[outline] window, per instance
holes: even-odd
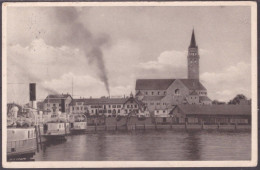
[[[92,113],[95,111],[91,110]]]
[[[58,105],[61,106],[61,104]]]
[[[109,105],[109,108],[111,108],[111,105]]]
[[[160,92],[158,90],[158,95],[160,95]]]
[[[111,113],[111,110],[108,110],[108,113]]]
[[[160,105],[160,103],[157,103],[157,105]]]
[[[117,108],[120,108],[121,106],[122,105],[117,105]]]
[[[163,113],[165,113],[165,110],[163,110]]]
[[[155,92],[151,92],[152,96],[154,93]]]
[[[164,95],[166,95],[166,91],[164,91]]]
[[[118,113],[120,113],[120,109],[118,109]]]
[[[53,104],[53,106],[56,106],[56,104]]]
[[[116,105],[112,105],[113,108],[116,108]]]
[[[157,113],[159,113],[159,110],[157,110]]]
[[[81,110],[83,110],[83,107],[81,107]]]
[[[153,101],[151,104],[150,102],[150,105],[154,105]]]
[[[137,105],[135,105],[135,108],[137,108]]]
[[[77,107],[77,110],[79,110],[79,107]]]
[[[47,104],[48,108],[50,105],[51,104]]]
[[[145,92],[146,95],[148,95],[148,92]]]
[[[74,112],[74,107],[72,108],[73,110]]]
[[[179,95],[180,94],[180,90],[178,89],[176,89],[175,92],[176,95]]]

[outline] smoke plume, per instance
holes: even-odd
[[[70,46],[75,48],[79,48],[82,52],[83,51],[89,64],[95,65],[98,69],[97,74],[99,78],[104,84],[109,95],[110,94],[108,79],[102,51],[102,46],[109,44],[110,40],[109,36],[105,34],[99,35],[100,36],[95,36],[79,21],[80,17],[80,12],[75,9],[77,8],[69,7],[65,7],[59,8],[59,7],[55,9],[55,12],[58,22],[57,24],[62,24],[66,30],[62,30],[58,36],[52,41],[53,45],[61,46],[64,45]]]

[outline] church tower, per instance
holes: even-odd
[[[194,30],[193,28],[191,39],[190,45],[188,49],[188,55],[187,59],[188,63],[188,79],[198,79],[199,81],[199,61],[198,46],[197,48],[195,37]]]

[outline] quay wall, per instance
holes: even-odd
[[[89,124],[88,123],[87,131],[106,131],[127,130],[145,130],[174,129],[195,130],[212,130],[216,129],[229,130],[250,130],[252,125],[248,124],[203,124],[205,123],[189,124],[188,122],[184,123],[178,123],[175,121],[170,117],[166,118],[156,117],[142,118],[142,119],[135,117],[122,117],[118,118],[112,117],[108,117],[106,118],[102,118],[99,120],[94,120],[100,118],[91,118],[93,119],[88,121],[93,123]]]

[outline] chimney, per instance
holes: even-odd
[[[61,112],[64,113],[65,113],[65,99],[61,99]]]
[[[36,83],[31,83],[29,84],[29,88],[30,102],[30,107],[35,108],[33,109],[37,109],[36,96]]]

